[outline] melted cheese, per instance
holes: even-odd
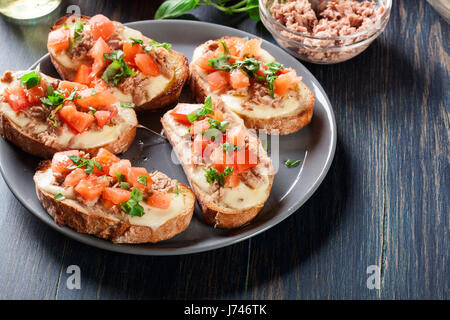
[[[58,143],[63,146],[67,146],[70,144],[70,148],[95,148],[115,141],[119,139],[121,135],[129,129],[137,124],[134,112],[132,109],[118,107],[119,112],[118,116],[120,116],[124,119],[118,124],[113,126],[109,125],[105,125],[101,130],[87,130],[80,134],[75,134],[66,126],[64,126],[61,134],[57,138]]]
[[[244,115],[252,118],[265,119],[269,119],[275,117],[287,116],[292,115],[298,114],[301,110],[301,103],[296,98],[291,96],[287,96],[283,97],[280,107],[275,108],[270,105],[250,104],[252,110],[247,109],[242,106],[243,103],[247,97],[228,95],[222,95],[221,98],[226,105],[234,112],[239,115]]]
[[[266,200],[269,194],[269,182],[266,176],[264,183],[255,189],[251,189],[245,184],[241,182],[237,187],[231,188],[223,188],[223,195],[219,204],[232,209],[243,210],[263,204]],[[200,189],[206,193],[210,193],[210,186],[205,177],[205,173],[201,167],[195,168],[190,168],[190,176],[192,180]]]
[[[67,199],[72,199],[76,196],[74,196],[73,187],[64,188],[55,184],[55,179],[51,170],[51,169],[44,171],[38,171],[35,176],[35,182],[37,183],[37,187],[42,190],[53,195],[60,193]]]
[[[186,206],[186,201],[185,196],[182,192],[177,195],[174,194],[171,202],[169,208],[164,210],[152,207],[141,201],[140,204],[144,209],[145,213],[142,217],[130,216],[128,221],[132,224],[137,225],[148,226],[154,230],[161,226],[169,220],[176,217],[181,214],[185,210]]]

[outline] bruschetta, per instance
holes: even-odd
[[[181,103],[164,115],[161,120],[165,134],[178,157],[201,208],[205,222],[218,228],[234,228],[242,226],[250,221],[260,212],[270,193],[274,175],[272,163],[257,136],[246,129],[241,119],[234,114],[226,111],[219,105],[213,106],[211,97],[207,97],[205,104],[189,104]]]
[[[100,149],[94,157],[79,150],[73,150],[56,153],[51,161],[47,160],[42,162],[34,176],[37,195],[43,206],[59,225],[66,225],[78,232],[90,234],[119,243],[136,243],[157,242],[171,238],[185,230],[188,226],[191,220],[194,208],[195,198],[191,190],[187,187],[159,172],[148,173],[145,168],[132,166],[129,160],[120,159],[105,149]]]
[[[294,69],[288,68],[279,63],[265,50],[261,48],[261,39],[246,39],[235,37],[225,37],[220,39],[207,41],[195,49],[190,67],[190,84],[193,96],[201,104],[207,96],[222,100],[226,108],[235,113],[244,120],[245,125],[249,128],[257,130],[264,129],[270,133],[284,135],[298,131],[310,122],[313,114],[314,96],[311,91],[301,80]]]
[[[188,59],[183,55],[171,49],[171,45],[167,43],[160,43],[146,37],[141,32],[129,28],[100,14],[92,17],[83,16],[77,17],[68,15],[58,20],[49,32],[47,44],[52,63],[62,78],[66,80],[79,82],[88,85],[92,83],[99,83],[112,89],[112,93],[122,102],[135,104],[137,111],[160,108],[176,102],[189,75]]]
[[[127,105],[119,102],[116,97],[106,90],[99,86],[92,88],[82,84],[55,79],[44,74],[37,70],[31,71],[8,71],[0,78],[0,134],[6,139],[15,144],[26,152],[36,156],[48,159],[52,157],[55,152],[73,149],[78,149],[87,152],[95,152],[102,147],[107,149],[116,154],[124,152],[129,148],[136,134],[137,120],[134,110]]]

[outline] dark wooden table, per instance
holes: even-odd
[[[228,247],[205,253],[168,257],[149,257],[118,254],[90,247],[65,237],[42,223],[19,204],[0,177],[0,298],[5,299],[432,299],[449,299],[449,112],[449,25],[424,1],[395,0],[390,21],[385,31],[364,53],[348,62],[329,66],[305,64],[323,85],[333,105],[338,129],[338,141],[334,162],[325,180],[311,199],[292,216],[273,228],[249,240]],[[46,52],[46,36],[51,20],[35,26],[19,26],[0,20],[0,71],[26,68]],[[91,15],[101,13],[121,22],[151,19],[159,1],[115,1],[70,1],[62,4],[63,11],[70,3],[79,5],[82,14]],[[225,16],[203,7],[185,17],[224,24],[244,30],[274,41],[263,26],[243,16]],[[81,290],[69,290],[66,284],[69,276],[66,269],[71,265],[79,265],[81,272]],[[380,290],[367,284],[367,279],[380,272]]]

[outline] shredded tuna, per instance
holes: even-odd
[[[82,31],[84,32],[80,35],[82,36],[80,41],[76,43],[72,50],[68,52],[70,57],[75,61],[86,60],[90,59],[87,55],[89,51],[93,46],[94,45],[94,41],[92,36],[90,32]]]
[[[126,94],[131,94],[133,98],[133,103],[137,105],[141,105],[150,99],[147,89],[149,83],[149,79],[141,73],[137,73],[134,75],[132,75],[123,80],[118,86],[121,91]]]
[[[275,19],[290,30],[310,36],[321,37],[328,37],[345,36],[365,30],[374,24],[379,20],[385,9],[384,7],[378,7],[374,1],[340,0],[319,1],[318,5],[313,5],[311,1],[305,0],[288,0],[283,2],[275,1],[271,8],[272,14]],[[325,52],[320,50],[321,47],[346,45],[359,41],[368,36],[367,35],[346,40],[322,40],[312,39],[294,35],[285,31],[279,31],[285,36],[294,40],[300,41],[310,46],[319,48],[318,50],[310,49],[298,49],[299,53],[308,57],[313,60],[345,60],[345,57],[350,57],[354,55],[354,49],[346,51],[334,52]]]
[[[151,186],[151,187],[153,191],[170,192],[174,190],[176,183],[176,181],[171,179],[167,176],[159,171],[155,171],[151,176],[151,178],[153,182]]]
[[[149,51],[149,55],[154,59],[157,64],[162,75],[167,78],[172,78],[173,76],[174,71],[170,66],[171,64],[169,60],[170,54],[169,56],[169,51],[161,47],[156,47]]]

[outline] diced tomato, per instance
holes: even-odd
[[[210,128],[210,124],[208,120],[209,119],[204,119],[202,120],[201,120],[194,122],[190,128],[190,132],[192,137],[193,137],[198,134],[201,134],[203,130],[204,132],[206,131]]]
[[[258,162],[256,155],[252,152],[247,149],[243,149],[239,151],[236,151],[227,153],[220,149],[221,148],[216,148],[211,155],[211,159],[214,168],[221,172],[223,172],[227,166],[229,167],[233,167],[233,170],[239,173],[247,170],[251,168],[257,166]]]
[[[217,120],[221,122],[225,120],[223,113],[219,110],[214,110],[214,114],[213,115],[209,115],[207,116],[213,119]]]
[[[91,80],[89,76],[91,74],[92,70],[93,69],[89,66],[85,64],[81,64],[77,71],[77,72],[74,79],[75,82],[87,85],[89,84]]]
[[[61,51],[66,50],[69,48],[69,38],[71,34],[71,30],[63,27],[61,28],[60,28],[50,32],[48,36],[48,40],[47,44],[51,47],[57,52]]]
[[[55,173],[67,173],[72,171],[74,169],[68,169],[66,168],[75,163],[68,157],[73,155],[78,156],[80,151],[76,150],[71,150],[69,151],[59,152],[55,153],[52,159],[51,166],[52,171]]]
[[[208,72],[213,72],[217,70],[210,66],[209,60],[216,58],[217,58],[218,54],[212,51],[208,51],[208,52],[198,58],[194,63],[196,64],[205,71]]]
[[[117,173],[124,175],[126,178],[131,167],[131,163],[129,160],[123,159],[125,160],[121,160],[112,164],[111,165],[109,169],[109,175],[115,178]]]
[[[127,190],[125,190],[118,188],[105,188],[102,193],[103,200],[104,199],[110,201],[115,204],[119,204],[127,201],[130,200],[131,196],[131,192]]]
[[[136,66],[135,62],[135,58],[137,54],[144,54],[145,52],[141,45],[137,44],[134,44],[134,45],[130,42],[126,42],[123,44],[124,60],[126,62],[132,66]]]
[[[118,102],[117,98],[110,92],[106,90],[107,91],[94,91],[90,88],[79,92],[79,95],[83,98],[75,99],[75,103],[84,109],[88,111],[90,106],[98,110],[102,109],[107,106],[109,106]]]
[[[67,104],[58,111],[59,117],[75,131],[78,133],[84,132],[95,120],[94,116],[88,113],[81,112],[77,111],[76,107],[72,104]]]
[[[117,163],[121,160],[119,158],[105,148],[100,148],[97,154],[93,159],[94,160],[98,162],[101,166],[102,167],[102,171],[101,171],[97,168],[94,165],[94,173],[99,175],[108,174],[109,174],[110,167],[115,163]]]
[[[277,77],[274,81],[274,91],[277,95],[281,96],[287,93],[293,86],[297,84],[300,80],[297,76],[295,71],[291,71],[289,72],[281,75]]]
[[[67,175],[64,181],[63,186],[66,187],[74,187],[82,180],[87,178],[87,174],[85,172],[82,168],[77,168]]]
[[[93,16],[89,21],[91,33],[95,41],[96,40],[100,38],[103,38],[105,41],[109,39],[113,33],[114,33],[115,29],[113,22],[103,15],[99,14]]]
[[[149,55],[145,53],[140,53],[135,55],[135,63],[138,68],[144,75],[149,76],[158,76],[161,72],[157,64],[153,58]]]
[[[244,45],[241,51],[241,57],[257,57],[259,53],[262,40],[258,39],[249,39]]]
[[[108,106],[103,109],[94,113],[94,115],[96,119],[99,126],[100,127],[102,128],[108,121],[115,117],[118,113],[118,111],[116,107],[110,106]]]
[[[209,139],[201,135],[198,135],[194,138],[192,146],[192,152],[197,155],[202,156],[205,149],[212,141]]]
[[[229,176],[227,178],[225,182],[225,186],[231,188],[233,188],[239,185],[240,184],[240,180],[239,173],[235,170],[233,170],[232,174]]]
[[[103,39],[104,38],[99,38],[95,43],[93,47],[89,50],[88,55],[94,59],[94,62],[92,66],[92,75],[95,76],[99,74],[106,66],[107,62],[103,60],[103,55],[106,53],[110,53],[111,49],[108,45]]]
[[[90,76],[89,75],[90,80],[89,87],[94,88],[97,90],[102,91],[104,91],[108,89],[108,85],[107,84],[103,79],[95,77],[92,77],[92,72]]]
[[[180,103],[171,111],[170,112],[171,116],[177,121],[184,124],[189,125],[192,123],[187,119],[187,115],[191,114],[201,107],[198,106],[200,105],[192,104]]]
[[[147,199],[146,203],[150,206],[153,207],[164,210],[168,209],[173,198],[173,195],[169,193],[159,192],[153,192]]]
[[[226,44],[231,55],[234,56],[239,57],[242,50],[245,44],[245,40],[241,38],[237,37],[228,37],[223,40]],[[222,44],[219,44],[218,50],[221,53],[225,52]]]
[[[84,200],[89,201],[97,201],[102,194],[104,189],[109,186],[109,182],[106,177],[102,176],[90,175],[85,179],[81,180],[74,189]]]
[[[229,81],[229,73],[224,71],[216,71],[207,75],[207,80],[209,87],[212,92],[222,90],[228,87]]]
[[[242,148],[245,147],[245,139],[247,135],[247,131],[245,127],[241,125],[237,126],[235,126],[227,130],[226,134],[227,138],[227,142],[233,144]]]
[[[86,85],[79,83],[68,81],[60,81],[58,87],[58,88],[64,90],[62,91],[66,91],[61,95],[66,96],[67,98],[75,87],[77,92],[78,91],[84,90],[88,88]]]
[[[148,188],[153,182],[150,176],[145,168],[139,167],[131,167],[128,171],[127,177],[130,184],[142,191]],[[147,186],[144,185],[146,184],[141,184],[138,180],[141,175],[147,177],[146,182],[147,182]]]
[[[38,103],[41,104],[40,99],[41,98],[45,96],[46,92],[46,84],[43,79],[42,81],[41,79],[41,83],[31,88],[26,90],[26,93],[29,101],[31,105],[34,105]]]
[[[24,88],[17,84],[18,85],[13,85],[4,89],[3,95],[10,106],[14,111],[18,111],[27,107],[31,106],[31,104],[28,99],[25,91]]]
[[[244,88],[248,87],[250,85],[250,81],[248,76],[243,73],[240,69],[236,69],[230,72],[230,83],[233,89],[237,89]]]

